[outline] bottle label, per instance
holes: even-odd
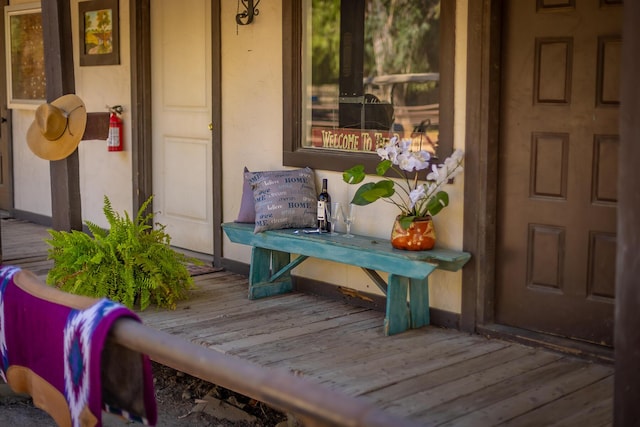
[[[325,202],[323,201],[318,201],[317,204],[317,219],[320,220],[325,220],[327,219],[325,215],[326,210],[325,207]]]

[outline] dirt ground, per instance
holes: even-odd
[[[287,416],[261,403],[194,377],[154,363],[153,367],[156,396],[159,417],[157,425],[163,427],[196,427],[201,426],[224,427],[236,426],[245,427],[262,427],[287,426]],[[30,398],[10,393],[6,384],[1,384],[0,393],[0,426],[40,427],[57,426],[52,418],[45,412],[33,406]],[[128,424],[119,418],[103,413],[103,427],[118,427]]]

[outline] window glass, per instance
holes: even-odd
[[[412,139],[415,145],[434,152],[439,139],[440,81],[440,0],[306,0],[303,23],[302,117],[301,148],[322,151],[372,153],[394,135]]]
[[[435,151],[435,159],[449,156],[453,146],[453,89],[455,26],[455,0],[283,0],[283,165],[342,171],[358,163],[364,164],[368,173],[374,173],[378,158],[374,151],[392,136],[411,137],[416,147]]]

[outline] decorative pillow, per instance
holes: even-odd
[[[247,178],[246,173],[250,171],[245,166],[244,170],[244,174],[242,194],[240,209],[237,218],[234,222],[243,223],[255,223],[255,204],[253,196],[253,190],[250,183]]]
[[[245,178],[252,186],[255,206],[255,225],[254,232],[258,232],[275,229],[316,227],[317,196],[315,184],[314,171],[308,167],[303,169],[259,172],[245,172]]]

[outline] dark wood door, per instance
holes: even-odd
[[[621,1],[605,0],[506,0],[504,12],[499,162],[496,318],[498,323],[612,346],[615,286],[618,125],[618,92],[621,45]]]

